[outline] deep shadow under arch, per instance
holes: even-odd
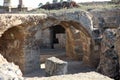
[[[63,27],[60,25],[57,25],[50,27],[50,44],[52,49],[54,49],[54,44],[59,44],[59,40],[60,39],[56,38],[56,34],[65,34],[65,30],[64,27]]]

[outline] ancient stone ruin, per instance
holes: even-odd
[[[65,56],[67,56],[70,60],[74,60],[81,61],[86,65],[95,69],[100,73],[104,75],[112,78],[117,79],[119,78],[119,61],[120,63],[119,56],[119,31],[118,27],[120,27],[120,10],[118,9],[114,9],[112,10],[107,10],[97,11],[91,10],[90,12],[82,11],[66,12],[63,16],[63,13],[39,14],[0,14],[0,52],[9,62],[13,62],[20,67],[21,71],[25,74],[32,72],[35,70],[39,70],[41,62],[40,61],[40,57],[42,54],[42,50],[52,49],[55,50],[64,50],[65,52]],[[108,79],[102,79],[101,77],[101,80],[106,80]],[[79,74],[74,76],[79,76]],[[108,80],[111,80],[109,77]],[[97,80],[95,79],[90,79],[93,80]]]

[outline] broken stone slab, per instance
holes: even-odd
[[[55,57],[51,57],[47,59],[45,63],[45,68],[46,76],[60,75],[63,75],[67,73],[67,69],[68,63]]]

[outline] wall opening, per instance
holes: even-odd
[[[57,56],[55,57],[66,55],[66,33],[64,27],[63,27],[60,25],[54,25],[56,26],[52,26],[50,27],[45,30],[41,31],[41,36],[42,40],[41,41],[42,43],[40,45],[40,60],[41,64],[43,62],[45,62],[46,58],[50,57],[51,56]]]
[[[65,30],[61,25],[58,25],[50,27],[50,45],[51,49],[62,48],[60,49],[65,49],[65,41],[66,43],[65,36]]]

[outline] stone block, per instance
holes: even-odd
[[[67,73],[67,69],[68,63],[59,59],[55,57],[51,57],[47,59],[45,63],[45,66],[46,76],[61,75],[63,75]]]

